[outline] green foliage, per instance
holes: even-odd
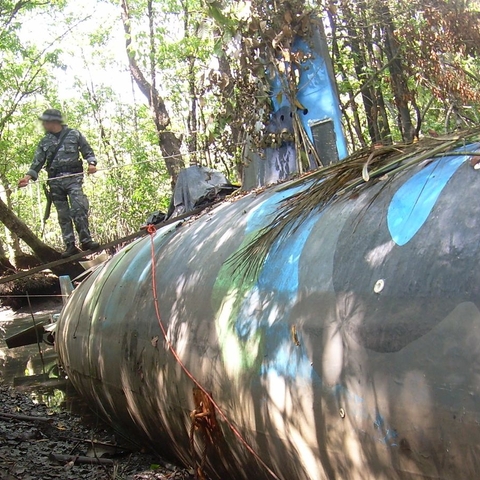
[[[362,0],[266,2],[262,1],[153,0],[151,16],[154,38],[150,34],[147,0],[129,0],[132,32],[131,50],[149,82],[154,71],[157,88],[165,102],[170,119],[169,129],[184,140],[182,150],[185,159],[225,171],[233,180],[247,132],[260,140],[271,109],[269,75],[273,71],[283,73],[289,84],[288,94],[295,103],[297,82],[294,65],[299,62],[291,47],[297,34],[308,39],[317,15],[325,20],[347,132],[352,149],[373,141],[371,126],[383,142],[401,140],[402,132],[398,125],[399,107],[393,79],[405,80],[405,101],[415,124],[419,115],[422,121],[420,134],[442,133],[480,121],[480,81],[478,2],[418,0]],[[120,237],[137,229],[151,211],[167,209],[170,196],[170,180],[163,160],[156,127],[145,98],[134,88],[121,84],[128,68],[119,0],[87,0],[97,13],[83,23],[86,9],[72,0],[51,2],[29,1],[17,12],[17,1],[4,0],[0,5],[0,181],[5,189],[4,197],[37,234],[41,235],[44,201],[40,182],[20,191],[15,186],[28,167],[42,132],[36,116],[49,106],[62,109],[71,127],[81,130],[93,146],[99,161],[99,174],[85,179],[85,188],[91,202],[92,231],[101,242]],[[21,29],[24,19],[41,15],[43,28],[52,32],[50,39],[30,40]],[[386,55],[387,26],[392,27],[403,71],[395,74]],[[49,244],[61,247],[60,232],[53,216],[47,223],[44,236]],[[393,19],[390,25],[385,16],[386,5]],[[364,103],[364,94],[373,101],[371,107]]]
[[[324,12],[329,21],[334,64],[345,115],[345,123],[349,130],[352,148],[367,143],[372,133],[366,126],[369,122],[381,132],[382,127],[377,121],[383,117],[382,121],[389,129],[388,136],[379,140],[401,140],[398,124],[398,100],[393,93],[393,80],[402,74],[406,87],[402,99],[408,104],[410,115],[420,135],[439,134],[461,127],[469,127],[478,122],[480,101],[478,48],[480,36],[480,25],[478,13],[478,2],[417,0],[386,1],[382,0],[343,0],[329,3]],[[403,64],[401,73],[392,71],[392,64],[385,54],[386,46],[387,25],[391,27],[397,54],[396,60]],[[362,100],[363,93],[372,100],[373,106],[367,108]],[[385,16],[386,11],[391,18]]]

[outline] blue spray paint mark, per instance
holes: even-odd
[[[254,336],[259,328],[266,330],[265,341],[265,349],[267,356],[262,364],[261,375],[271,372],[291,378],[307,378],[311,376],[311,365],[303,349],[299,349],[292,341],[289,323],[290,307],[297,301],[299,281],[299,263],[301,254],[310,234],[320,215],[314,215],[302,224],[302,228],[280,238],[274,244],[257,281],[245,298],[240,309],[239,315],[235,323],[235,329],[240,338],[245,341]],[[254,231],[252,224],[264,223],[265,219],[264,215],[270,215],[276,210],[279,198],[275,195],[252,212],[249,218],[247,230]],[[256,305],[260,301],[259,308],[252,311],[252,305]],[[263,222],[259,222],[259,215],[262,215]],[[282,309],[278,309],[279,305],[283,305]]]
[[[291,378],[310,378],[312,373],[312,368],[304,350],[296,346],[292,340],[289,320],[291,308],[297,300],[299,283],[299,263],[302,251],[313,228],[320,216],[315,214],[305,221],[299,229],[292,229],[276,240],[255,282],[248,290],[244,290],[236,301],[240,303],[232,323],[236,336],[243,344],[252,343],[261,335],[265,355],[260,368],[260,374],[271,372]],[[304,185],[286,191],[276,192],[250,210],[246,218],[245,233],[254,237],[277,213],[280,202],[309,186]]]
[[[272,246],[258,280],[258,286],[261,291],[272,291],[278,294],[288,295],[290,301],[293,301],[297,295],[299,284],[299,262],[302,251],[315,224],[316,224],[320,216],[316,215],[307,220],[303,223],[301,228],[297,229],[293,234],[283,236]]]
[[[309,379],[312,375],[312,369],[311,364],[305,354],[304,350],[296,346],[291,339],[291,333],[288,324],[280,323],[272,326],[269,330],[266,338],[267,352],[273,352],[273,356],[267,356],[262,364],[260,371],[261,375],[275,374],[291,380],[296,379]]]
[[[427,220],[439,197],[448,182],[458,169],[469,157],[468,155],[454,155],[444,157],[431,163],[404,183],[394,195],[388,209],[387,218],[388,228],[392,238],[397,245],[402,246],[409,242],[416,234]],[[474,144],[467,147],[462,147],[460,151],[474,151],[478,149],[478,144]]]
[[[262,364],[261,373],[266,374],[272,372],[290,378],[309,378],[312,374],[311,363],[303,347],[295,346],[290,329],[290,315],[291,307],[297,302],[299,283],[299,261],[305,245],[314,227],[320,218],[322,214],[313,214],[305,221],[300,228],[290,232],[278,239],[272,247],[260,274],[256,285],[259,291],[275,299],[269,303],[268,310],[262,312],[263,323],[270,323],[265,339],[267,356]],[[285,306],[282,310],[271,312],[280,304]],[[276,316],[274,321],[269,317]]]
[[[234,320],[235,335],[243,342],[253,341],[260,331],[264,348],[259,351],[265,355],[257,366],[260,377],[276,376],[284,378],[286,384],[304,380],[312,383],[316,391],[322,390],[344,404],[346,399],[351,408],[355,407],[355,415],[359,414],[373,425],[377,431],[376,440],[389,447],[396,447],[395,439],[398,435],[396,431],[388,425],[378,411],[367,413],[364,399],[341,384],[330,386],[324,384],[321,377],[313,367],[306,351],[301,329],[297,332],[300,346],[296,345],[292,338],[291,326],[292,322],[291,315],[292,308],[298,300],[299,276],[299,264],[302,252],[314,227],[321,217],[321,212],[309,216],[299,229],[289,231],[272,245],[269,255],[254,285],[239,298],[240,306]],[[279,202],[298,191],[292,189],[287,192],[278,192],[252,209],[247,216],[246,232],[253,234],[263,228],[269,218],[277,212]],[[267,396],[261,400],[266,404]]]
[[[288,198],[301,190],[305,189],[306,185],[302,187],[295,187],[284,191],[276,192],[268,198],[255,207],[248,213],[246,231],[247,234],[251,233],[264,227],[268,221],[272,220],[272,216],[278,211],[279,205],[282,201]]]
[[[344,398],[348,398],[352,400],[356,403],[359,404],[363,404],[365,400],[361,397],[355,394],[350,392],[344,385],[340,384],[337,384],[330,388],[331,392],[331,394],[337,398],[337,399]]]
[[[395,443],[395,439],[399,436],[396,430],[387,427],[383,417],[377,409],[376,416],[374,422],[374,428],[380,431],[380,435],[378,438],[378,440],[385,445],[393,447],[399,446]]]
[[[299,335],[300,347],[292,341],[290,311],[298,298],[299,278],[299,263],[301,254],[312,231],[323,214],[319,213],[310,216],[301,227],[278,239],[272,247],[256,283],[243,301],[236,323],[237,334],[244,340],[256,334],[259,329],[264,329],[265,356],[260,368],[260,375],[277,375],[289,380],[309,379],[316,384],[316,388],[324,388],[337,399],[344,398],[349,399],[359,407],[365,405],[364,399],[358,395],[349,391],[345,385],[337,384],[328,388],[313,367],[302,344],[301,332]],[[279,203],[285,196],[282,191],[282,195],[276,194],[253,210],[248,217],[247,231],[252,232],[264,225],[265,216],[269,216],[276,212]],[[391,447],[397,447],[396,439],[399,434],[387,423],[377,409],[373,420],[374,428],[378,431],[377,440],[384,445]],[[372,419],[372,414],[367,414],[368,418]],[[283,309],[278,309],[279,305],[283,305]],[[256,306],[252,312],[252,305]]]

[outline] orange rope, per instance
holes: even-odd
[[[281,480],[273,471],[260,457],[252,447],[247,442],[242,435],[229,419],[212,397],[188,369],[184,364],[169,339],[159,311],[159,304],[157,294],[156,273],[155,256],[154,237],[157,231],[153,225],[148,225],[146,231],[150,234],[151,244],[151,259],[152,281],[152,289],[156,316],[166,343],[173,356],[184,372],[203,393],[206,396],[233,433],[240,441],[244,446],[275,480]]]

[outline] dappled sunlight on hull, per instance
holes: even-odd
[[[383,185],[375,184],[354,199],[344,199],[308,216],[300,227],[274,243],[263,268],[252,277],[244,277],[230,260],[260,229],[268,225],[288,191],[275,187],[258,196],[248,195],[185,224],[161,228],[154,238],[159,307],[169,340],[190,372],[209,393],[248,443],[281,480],[343,479],[348,480],[444,479],[475,478],[480,474],[480,335],[480,245],[480,206],[468,199],[480,196],[477,173],[466,162],[442,184],[444,189],[426,207],[410,229],[408,216],[396,223],[392,201],[420,210],[422,205],[408,198],[408,180],[418,174],[414,191],[418,192],[418,181],[430,181],[418,167]],[[161,453],[191,464],[191,412],[195,409],[194,384],[170,353],[155,315],[149,237],[124,250],[86,280],[74,292],[60,319],[57,341],[59,355],[76,388],[117,427],[139,436]],[[217,412],[218,429],[206,457],[207,471],[213,479],[267,479],[271,477],[242,444]],[[196,456],[203,452],[203,435],[194,430]],[[399,224],[408,230],[397,244],[398,228]]]

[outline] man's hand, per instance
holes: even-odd
[[[26,176],[19,180],[18,185],[19,188],[22,188],[27,186],[32,177],[29,175],[24,175]]]
[[[95,174],[97,171],[97,167],[95,165],[91,164],[89,164],[87,172],[89,174]]]

